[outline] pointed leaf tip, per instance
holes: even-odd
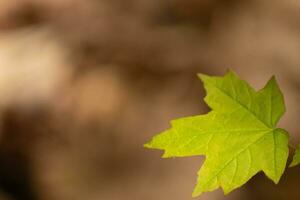
[[[299,145],[295,152],[294,157],[293,155],[293,159],[290,165],[288,166],[290,167],[294,167],[300,164],[300,145]]]

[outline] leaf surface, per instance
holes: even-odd
[[[300,145],[299,145],[296,151],[291,164],[290,163],[290,167],[293,167],[299,164],[300,164]]]
[[[198,76],[203,82],[207,95],[204,100],[211,109],[209,113],[201,115],[183,118],[171,121],[171,128],[154,137],[145,147],[164,150],[163,158],[176,157],[180,157],[200,155],[205,155],[206,159],[198,173],[198,178],[196,186],[193,193],[194,197],[198,196],[204,192],[212,191],[221,187],[226,194],[246,183],[249,179],[260,171],[262,171],[272,180],[277,184],[285,168],[288,156],[288,133],[284,130],[276,127],[277,123],[285,111],[284,98],[273,76],[263,89],[256,91],[244,81],[238,78],[234,72],[230,71],[223,77],[213,77],[201,74]]]

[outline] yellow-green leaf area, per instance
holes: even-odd
[[[300,164],[300,145],[299,145],[295,153],[291,164],[290,163],[290,167],[293,167]]]
[[[246,82],[240,79],[234,72],[230,71],[223,77],[216,77],[199,74],[199,78],[203,81],[207,94],[205,98],[205,103],[212,109],[208,114],[201,115],[183,118],[171,121],[171,128],[153,137],[151,141],[144,146],[148,148],[164,150],[163,158],[205,155],[205,160],[201,168],[198,173],[198,179],[193,194],[195,198],[204,192],[213,191],[221,187],[226,194],[246,183],[249,179],[262,170],[265,175],[277,184],[285,168],[288,156],[288,133],[284,130],[276,127],[279,120],[285,112],[285,108],[283,96],[274,77],[273,76],[261,90],[256,91]]]

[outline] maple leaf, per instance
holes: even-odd
[[[299,145],[296,151],[291,164],[290,163],[290,167],[293,167],[299,164],[300,164],[300,145]]]
[[[273,76],[264,88],[257,92],[244,81],[239,79],[234,72],[230,71],[223,77],[215,77],[199,74],[199,78],[203,81],[207,94],[205,101],[211,110],[208,114],[189,117],[171,121],[171,128],[154,137],[145,147],[164,150],[163,158],[202,155],[206,156],[205,162],[198,173],[198,180],[192,196],[194,197],[198,196],[204,192],[212,191],[221,187],[226,194],[246,183],[252,177],[260,171],[262,171],[272,180],[277,184],[285,168],[288,156],[288,142],[289,138],[288,133],[284,130],[276,127],[277,123],[285,111],[284,98]]]

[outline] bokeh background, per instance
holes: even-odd
[[[203,157],[172,159],[160,159],[162,152],[146,150],[143,146],[152,136],[167,128],[171,119],[208,112],[203,100],[204,94],[203,86],[196,76],[198,72],[214,75],[223,75],[230,67],[257,89],[261,88],[272,75],[276,76],[286,98],[287,113],[279,124],[290,132],[292,144],[300,143],[300,2],[296,0],[169,0],[162,1],[144,0],[0,0],[0,200],[189,200],[196,180],[196,174],[203,161]],[[300,199],[300,167],[295,167],[287,170],[277,187],[260,173],[246,185],[225,197],[220,190],[205,194],[199,200],[267,200]]]

